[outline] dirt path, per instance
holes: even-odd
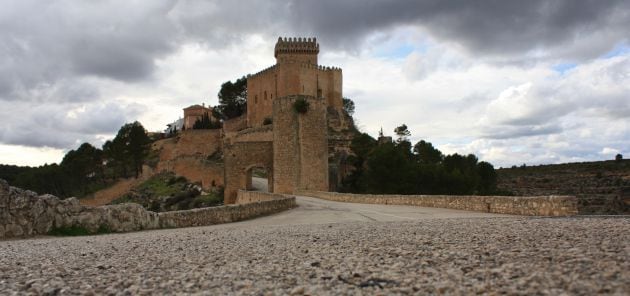
[[[128,179],[122,179],[113,185],[107,188],[98,191],[94,193],[92,197],[84,198],[79,200],[81,205],[96,206],[100,206],[108,204],[114,200],[128,192],[135,186],[145,180],[138,178],[130,178]]]

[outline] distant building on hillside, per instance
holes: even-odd
[[[394,142],[391,136],[384,136],[383,130],[381,126],[381,129],[379,133],[378,142],[379,145],[390,143]]]
[[[184,120],[183,118],[179,118],[179,119],[169,124],[167,124],[167,127],[164,132],[166,135],[170,135],[177,131],[181,131],[184,124]]]
[[[202,105],[193,105],[183,109],[184,113],[183,124],[183,129],[192,129],[194,124],[197,120],[201,120],[203,116],[207,114],[211,120],[217,120],[212,117],[212,107],[207,107],[202,102]]]

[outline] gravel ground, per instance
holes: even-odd
[[[184,294],[235,294],[258,295],[293,294],[329,295],[428,294],[570,294],[586,295],[601,294],[630,295],[630,218],[510,218],[429,219],[407,222],[388,222],[238,227],[205,227],[69,238],[41,238],[22,240],[0,241],[0,294]]]

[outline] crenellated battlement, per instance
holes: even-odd
[[[277,42],[275,46],[274,55],[277,59],[279,53],[280,54],[286,53],[290,54],[294,53],[307,54],[313,54],[317,55],[319,52],[319,45],[316,40],[316,38],[310,38],[294,37],[286,38],[279,37]]]
[[[338,67],[333,67],[320,65],[316,65],[305,63],[300,64],[301,68],[316,69],[323,71],[337,71],[341,72],[342,70],[342,69]]]
[[[262,75],[268,72],[275,70],[276,66],[277,65],[273,65],[273,66],[268,67],[254,74],[251,74],[247,76],[248,78],[257,76]]]

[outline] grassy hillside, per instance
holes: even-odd
[[[149,210],[158,212],[165,211],[181,210],[222,205],[223,203],[223,196],[222,192],[203,192],[200,186],[190,183],[183,177],[176,177],[172,172],[156,174],[142,183],[132,188],[130,192],[113,201],[112,204],[132,202],[137,203]]]

